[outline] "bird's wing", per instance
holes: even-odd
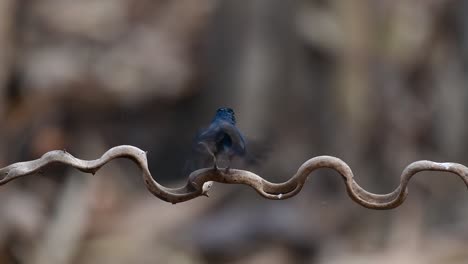
[[[226,121],[218,120],[212,123],[207,129],[203,131],[198,135],[196,139],[197,143],[202,143],[210,145],[213,144],[215,145],[223,139],[224,135],[228,135],[231,138],[233,150],[239,154],[243,154],[245,151],[245,140],[241,133],[236,126]]]
[[[211,142],[216,142],[220,140],[222,136],[222,131],[219,125],[217,124],[218,122],[214,123],[212,123],[208,128],[202,131],[197,135],[196,140],[197,143],[204,142],[213,141]]]
[[[223,121],[221,121],[220,123],[219,121],[219,126],[222,132],[226,134],[231,138],[233,151],[234,150],[237,154],[244,154],[246,146],[245,145],[245,140],[242,134],[236,126],[231,124],[231,123]]]

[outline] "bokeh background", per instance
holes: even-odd
[[[468,111],[468,1],[434,0],[297,0],[197,0],[0,0],[0,166],[39,157],[48,150],[65,149],[79,158],[94,159],[114,145],[131,144],[148,151],[150,169],[156,180],[167,186],[181,186],[187,177],[186,164],[195,132],[208,125],[217,107],[228,106],[235,109],[240,129],[259,146],[261,162],[247,168],[271,181],[284,181],[290,177],[305,160],[318,155],[335,155],[351,166],[360,185],[373,192],[388,193],[397,186],[402,169],[411,162],[422,159],[468,163],[468,149],[466,115]],[[466,189],[457,177],[443,173],[420,173],[411,181],[409,198],[401,207],[390,211],[371,211],[349,200],[339,176],[334,171],[322,170],[315,172],[299,195],[286,201],[266,201],[248,187],[216,184],[210,196],[171,206],[146,191],[137,167],[128,160],[116,160],[104,167],[94,177],[63,166],[52,166],[40,174],[23,178],[0,187],[0,263],[56,264],[65,263],[269,263],[466,263],[468,259],[468,209]]]

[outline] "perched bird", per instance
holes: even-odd
[[[234,111],[230,108],[219,108],[216,113],[209,127],[203,130],[196,136],[194,144],[196,151],[208,153],[213,158],[214,168],[218,169],[218,160],[220,159],[229,161],[226,170],[227,172],[230,168],[231,162],[234,157],[244,157],[246,154],[246,146],[244,137],[240,131],[236,126],[236,120]]]

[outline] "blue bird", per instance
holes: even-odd
[[[197,136],[195,140],[195,146],[196,150],[207,153],[213,158],[214,169],[218,169],[218,159],[224,159],[228,161],[228,165],[225,171],[229,171],[231,162],[234,157],[244,157],[246,153],[246,146],[244,137],[240,131],[236,126],[236,120],[234,111],[230,108],[223,107],[218,109],[209,127],[201,131]]]

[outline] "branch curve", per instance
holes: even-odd
[[[152,177],[148,167],[146,152],[136,147],[127,145],[121,145],[110,149],[99,158],[94,160],[82,160],[75,157],[66,151],[58,150],[47,152],[40,158],[35,160],[15,163],[0,169],[0,186],[14,179],[39,172],[45,167],[54,163],[61,163],[75,168],[83,172],[94,174],[104,165],[114,159],[121,158],[126,158],[135,162],[142,171],[145,184],[148,190],[154,195],[160,199],[174,204],[190,200],[202,195],[206,196],[213,182],[229,184],[242,184],[250,186],[262,196],[268,199],[280,200],[292,197],[300,192],[306,180],[313,171],[322,168],[331,168],[340,174],[346,186],[348,195],[357,203],[367,208],[374,209],[391,209],[397,207],[403,203],[408,194],[407,186],[412,176],[422,171],[436,171],[449,172],[459,176],[468,188],[468,169],[465,165],[449,162],[441,163],[424,160],[413,162],[404,169],[400,178],[400,184],[395,190],[387,194],[375,194],[367,191],[358,185],[350,168],[346,163],[336,157],[328,156],[320,156],[312,158],[305,162],[290,179],[282,183],[272,183],[249,171],[232,169],[228,171],[209,168],[196,170],[190,174],[187,182],[184,186],[177,188],[168,188],[161,185]]]

